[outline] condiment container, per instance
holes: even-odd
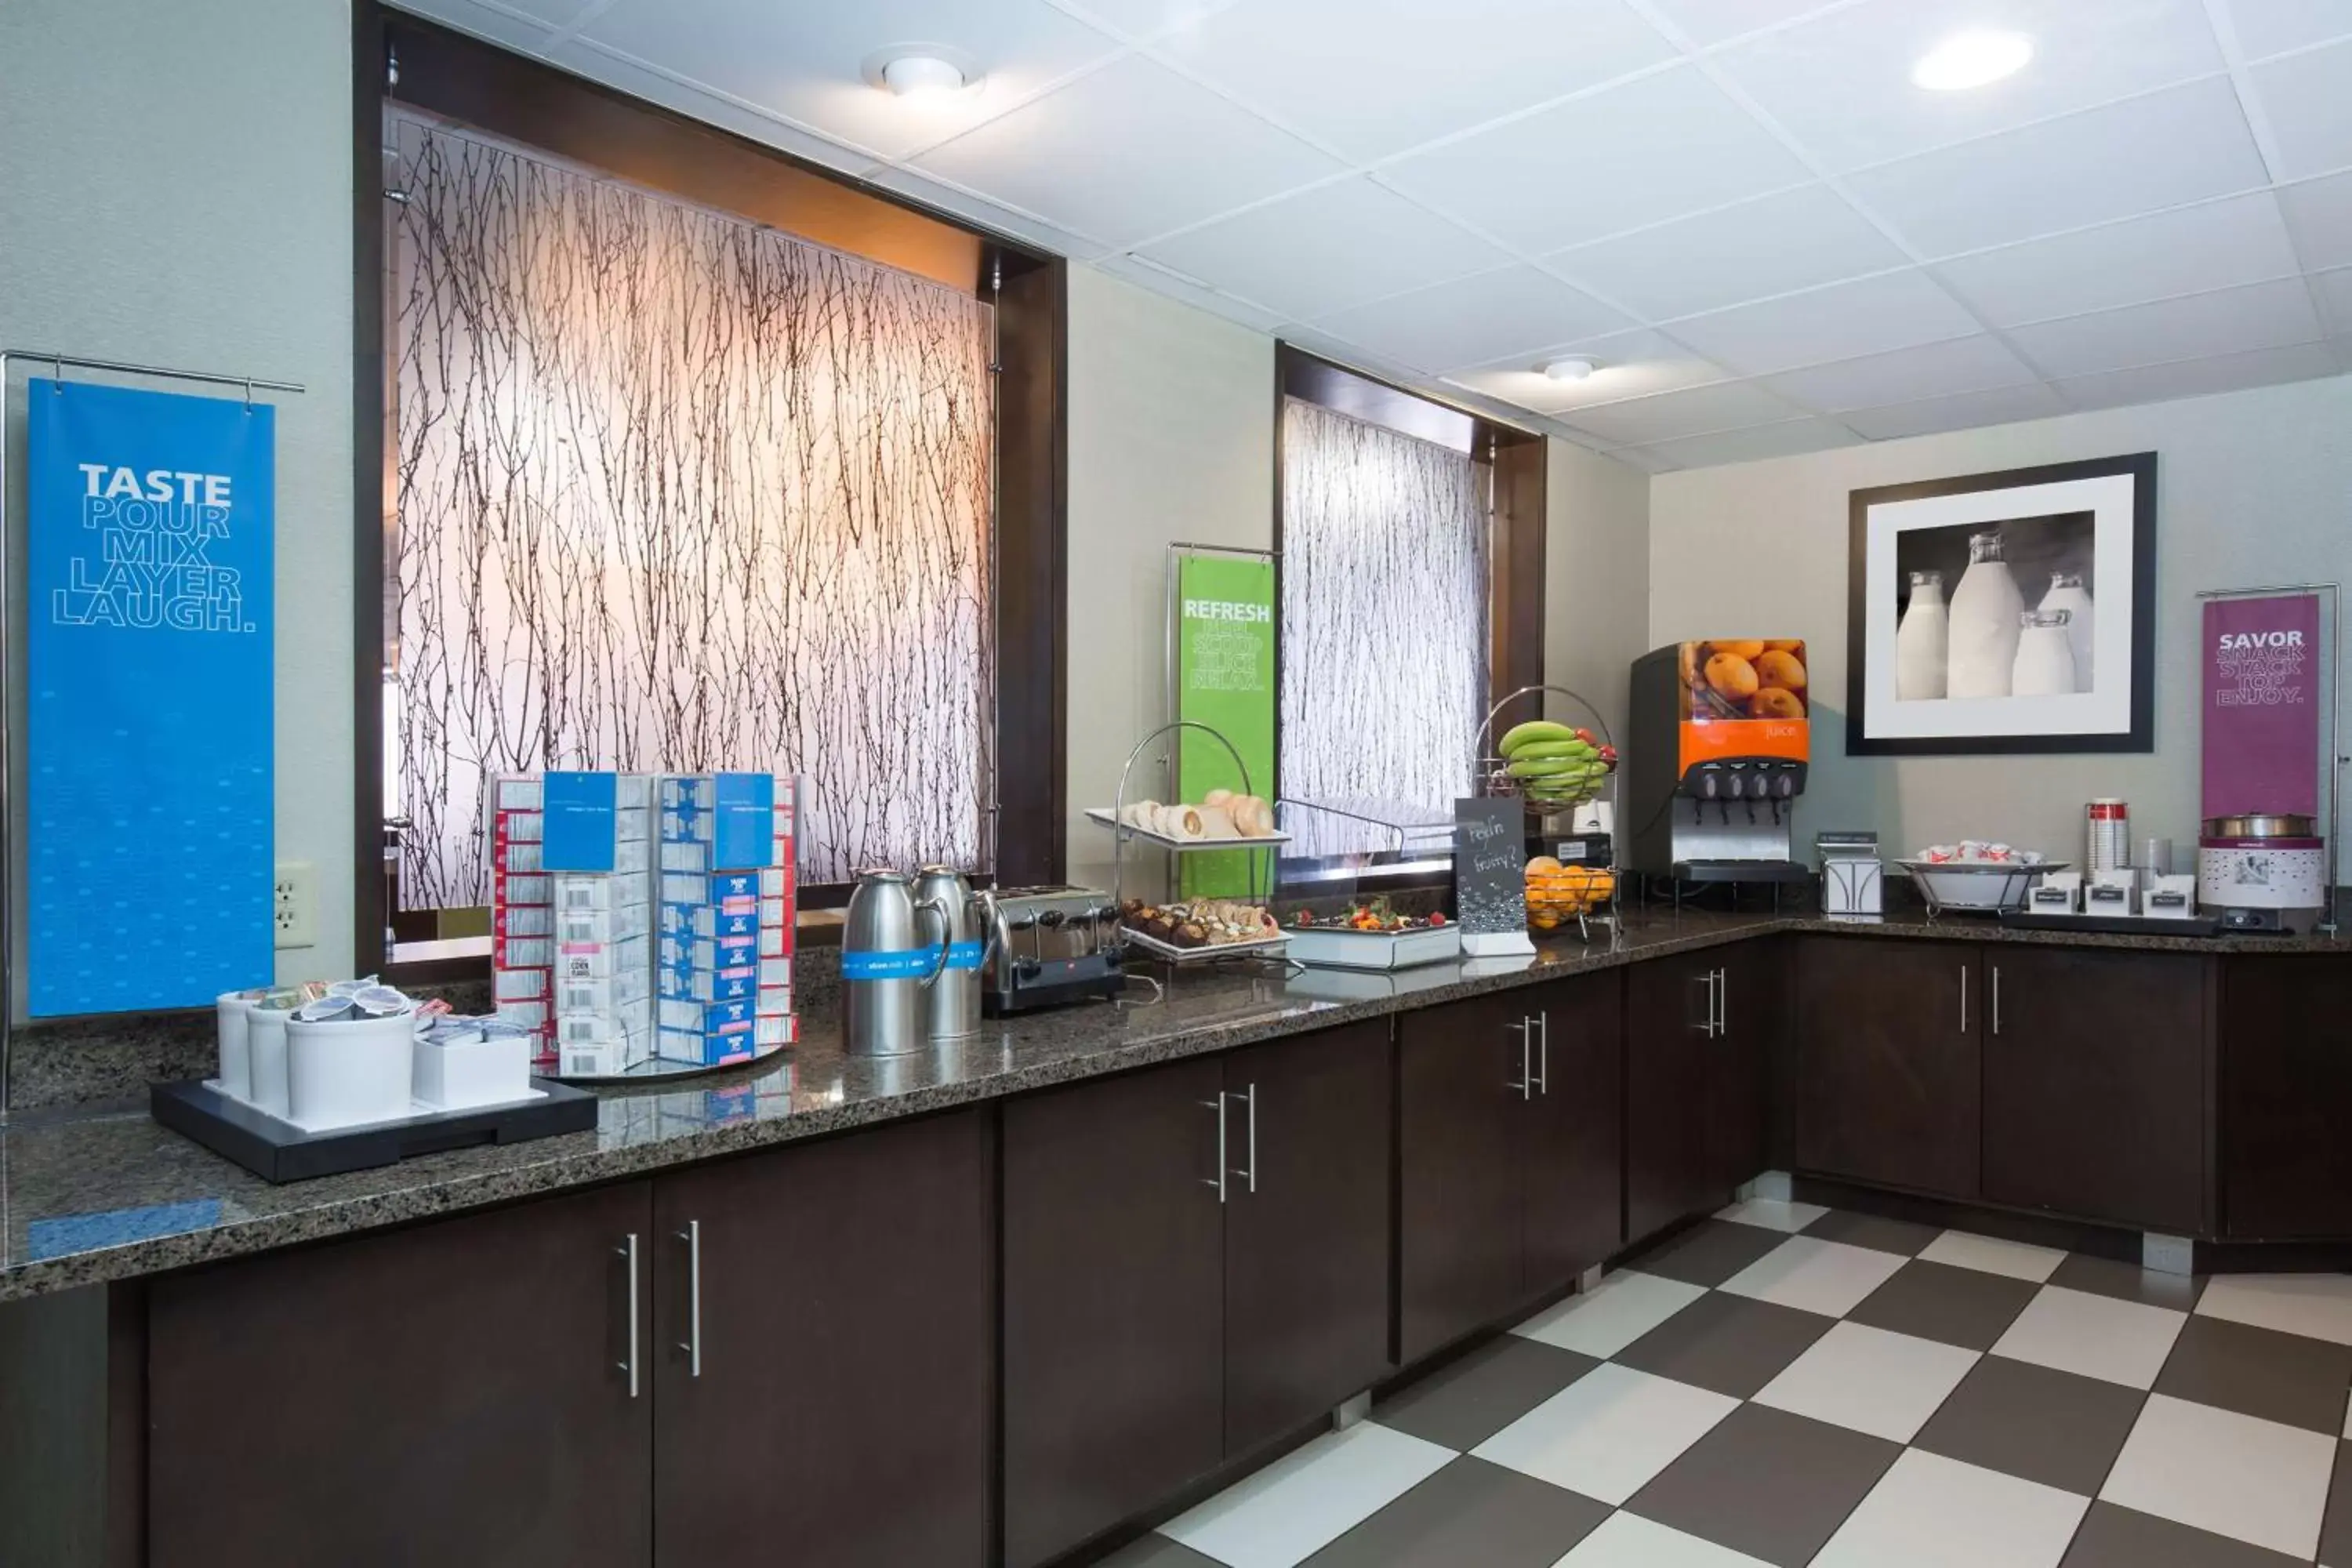
[[[222,1091],[244,1101],[252,1098],[247,1019],[258,996],[250,991],[224,993],[216,999],[217,1037],[219,1066],[215,1079]]]
[[[256,1005],[247,1016],[248,1069],[250,1076],[249,1102],[263,1111],[283,1118],[289,1114],[289,1090],[287,1027],[292,1017],[291,1010]]]
[[[404,1118],[413,1114],[414,1014],[405,1011],[383,1016],[364,1016],[317,1023],[293,1019],[285,1025],[289,1119],[308,1129],[359,1125]]]
[[[2086,805],[2086,847],[2084,868],[2086,874],[2128,866],[2130,862],[2130,826],[2127,803],[2117,797],[2098,797]]]
[[[418,1037],[415,1041],[411,1093],[415,1099],[436,1109],[454,1110],[510,1102],[529,1097],[531,1041],[528,1034],[500,1030],[488,1033],[478,1027],[457,1027]]]

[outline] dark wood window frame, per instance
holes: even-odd
[[[355,0],[353,8],[354,494],[354,964],[413,983],[467,978],[488,972],[484,956],[383,965],[388,882],[383,854],[383,732],[388,379],[384,316],[388,293],[383,119],[387,105],[408,105],[658,190],[993,298],[997,307],[997,754],[994,879],[1008,884],[1058,882],[1064,878],[1066,635],[1066,268],[1062,258],[937,214],[814,164],[369,0]],[[838,904],[846,889],[806,889],[804,908]]]
[[[1548,443],[1543,436],[1278,342],[1276,355],[1273,533],[1279,601],[1284,528],[1283,409],[1287,399],[1295,397],[1421,439],[1441,439],[1431,421],[1469,422],[1471,458],[1489,469],[1493,531],[1490,540],[1489,703],[1544,680]],[[1495,718],[1496,732],[1542,714],[1542,693],[1515,700]],[[1412,874],[1374,880],[1370,887],[1412,887],[1450,880],[1450,872],[1441,876]],[[1280,686],[1278,639],[1276,688]]]

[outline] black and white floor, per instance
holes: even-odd
[[[1370,1419],[1317,1439],[1108,1559],[1118,1568],[2252,1568],[2317,1562],[2352,1568],[2352,1279],[2339,1275],[2171,1277],[2095,1258],[1792,1203],[1750,1200],[1679,1235],[1580,1294],[1374,1405]]]

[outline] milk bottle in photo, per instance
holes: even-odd
[[[1924,571],[1911,573],[1908,605],[1898,625],[1895,640],[1896,700],[1900,700],[1942,699],[1947,692],[1947,647],[1948,622],[1941,572]]]
[[[2075,691],[2087,692],[2095,689],[2094,651],[2094,604],[2079,573],[2053,573],[2051,584],[2039,606],[2043,611],[2065,611],[2070,617],[2067,628],[2074,665]]]
[[[2021,613],[2017,649],[2012,668],[2011,694],[2019,697],[2068,695],[2079,689],[2070,636],[2070,611],[2046,609]]]
[[[1970,536],[1970,562],[1950,600],[1947,695],[1955,699],[2010,696],[2024,606],[2021,594],[2003,557],[2002,538],[1998,532],[1989,531]]]

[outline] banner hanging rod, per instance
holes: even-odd
[[[66,367],[238,387],[252,391],[262,390],[300,395],[308,392],[303,384],[270,379],[184,370],[164,366],[100,359],[35,350],[0,349],[0,367],[16,361],[54,365],[61,380]]]

